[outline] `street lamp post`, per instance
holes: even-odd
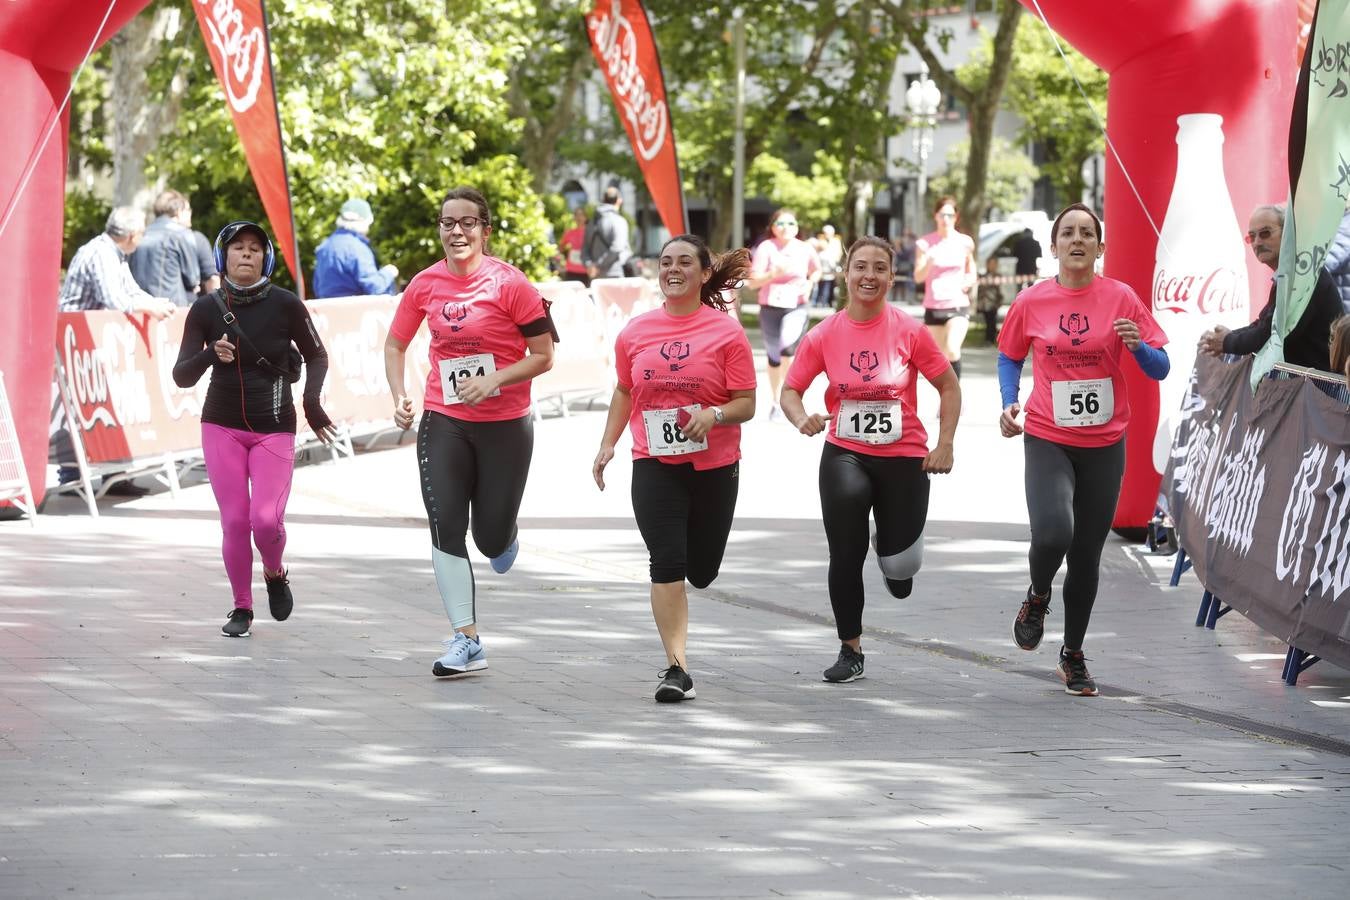
[[[925,194],[927,189],[928,158],[933,146],[933,132],[942,97],[937,85],[929,76],[927,65],[922,65],[918,78],[911,82],[906,92],[906,102],[910,115],[911,126],[916,126],[913,146],[919,160],[919,175],[915,201],[915,232],[923,232]]]

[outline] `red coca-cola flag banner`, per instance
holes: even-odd
[[[664,226],[673,235],[687,231],[682,184],[660,62],[649,20],[641,0],[597,0],[596,6],[585,18],[593,52],[603,73],[629,137],[649,192]]]
[[[195,0],[193,7],[216,74],[221,84],[263,205],[273,229],[275,242],[295,278],[299,295],[304,296],[304,286],[296,240],[281,128],[274,87],[268,31],[263,0]]]

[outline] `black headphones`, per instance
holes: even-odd
[[[263,278],[271,278],[275,265],[275,252],[272,242],[259,224],[245,220],[237,220],[226,225],[219,233],[214,244],[214,259],[217,270],[223,277],[226,270],[225,266],[226,248],[242,231],[251,231],[259,237],[264,246]]]

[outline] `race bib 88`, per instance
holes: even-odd
[[[706,438],[700,441],[694,441],[684,434],[678,423],[679,412],[682,408],[692,414],[701,410],[700,403],[671,409],[643,410],[643,419],[647,437],[648,453],[653,457],[682,455],[706,450],[708,446]]]

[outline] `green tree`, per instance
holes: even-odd
[[[844,168],[840,161],[822,151],[817,151],[810,167],[810,175],[800,175],[793,171],[787,162],[769,153],[761,153],[749,167],[746,182],[747,194],[771,197],[776,205],[793,209],[802,225],[802,235],[812,234],[822,225],[836,221],[848,189],[844,174]]]
[[[1019,209],[1033,186],[1038,175],[1037,168],[1026,155],[1003,138],[994,138],[991,145],[991,163],[988,170],[985,192],[989,208],[1009,212]],[[963,139],[952,146],[948,152],[945,171],[931,180],[930,197],[935,198],[945,195],[964,196],[971,140]]]
[[[517,159],[524,124],[511,113],[508,97],[510,71],[531,50],[520,21],[534,13],[534,5],[524,0],[466,0],[449,5],[443,0],[389,0],[376,4],[313,0],[274,0],[268,5],[275,73],[303,266],[312,265],[313,250],[331,229],[338,208],[350,195],[367,198],[377,213],[371,236],[383,260],[396,262],[405,279],[441,256],[433,221],[443,191],[459,183],[482,188],[494,211],[493,251],[535,277],[543,277],[555,248],[548,241],[546,219],[529,171]],[[264,216],[201,38],[195,28],[158,58],[150,73],[151,83],[164,86],[179,72],[187,80],[184,116],[148,159],[151,171],[193,196],[197,226],[209,231],[234,218]],[[188,0],[176,0],[190,15]]]

